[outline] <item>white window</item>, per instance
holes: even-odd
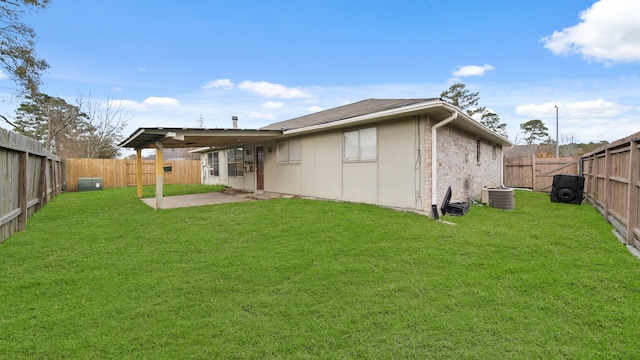
[[[211,152],[213,153],[208,153],[208,157],[209,175],[212,176],[218,177],[219,175],[219,152]]]
[[[343,133],[344,153],[344,161],[372,161],[377,159],[377,128],[367,128],[358,130],[345,132]]]
[[[300,140],[291,140],[289,141],[279,142],[277,146],[277,162],[281,164],[294,163],[300,163],[301,157]]]
[[[239,177],[243,176],[243,164],[244,154],[242,148],[235,149],[231,149],[227,150],[228,175],[230,177]]]

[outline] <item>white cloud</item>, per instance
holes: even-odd
[[[628,111],[633,110],[633,106],[624,106],[614,102],[606,101],[602,99],[585,101],[561,102],[555,103],[549,102],[537,104],[532,104],[518,105],[515,112],[520,115],[525,115],[534,118],[555,116],[556,111],[555,106],[558,106],[558,113],[562,115],[567,121],[579,124],[584,121],[589,121],[595,119],[612,118]]]
[[[606,140],[610,141],[630,135],[640,130],[637,120],[630,120],[638,115],[631,113],[635,110],[633,106],[622,105],[616,102],[597,99],[585,101],[570,101],[535,103],[518,105],[515,110],[516,114],[526,116],[526,119],[540,119],[545,123],[549,130],[550,135],[555,139],[556,115],[555,105],[558,105],[558,123],[560,136],[571,135],[577,141],[582,142]]]
[[[112,106],[116,108],[120,107],[126,110],[141,111],[149,111],[161,107],[176,107],[180,106],[180,101],[174,98],[164,97],[149,97],[141,103],[131,100],[115,100],[115,99],[111,101]]]
[[[640,1],[634,0],[599,0],[590,8],[580,13],[581,22],[574,26],[566,28],[561,31],[556,31],[551,35],[541,39],[545,47],[557,55],[563,55],[581,54],[585,59],[608,64],[615,62],[640,62],[640,21],[637,20],[640,13]]]
[[[263,81],[258,82],[248,81],[244,81],[237,86],[243,90],[259,94],[266,97],[287,98],[306,98],[311,97],[311,94],[299,88],[290,88],[280,84],[275,84]]]
[[[0,80],[7,79],[8,77],[1,69],[0,72]]]
[[[227,90],[228,90],[234,87],[234,83],[229,79],[219,79],[215,80],[211,80],[201,88],[208,90],[208,89],[217,88],[221,88]]]
[[[608,79],[548,80],[530,83],[489,83],[474,85],[473,90],[481,93],[481,105],[494,110],[507,125],[510,141],[518,140],[519,125],[531,119],[540,119],[548,126],[550,135],[555,138],[555,105],[559,106],[559,131],[561,137],[571,134],[581,142],[606,140],[613,141],[640,131],[640,106],[637,100],[640,96],[640,75]],[[311,98],[291,99],[269,99],[259,98],[253,93],[242,91],[222,92],[214,97],[199,89],[191,94],[163,94],[180,100],[177,107],[143,105],[143,98],[138,102],[128,101],[127,111],[134,116],[123,133],[128,136],[139,127],[195,127],[200,116],[204,116],[206,128],[228,128],[231,124],[231,116],[236,115],[240,118],[240,127],[244,129],[259,128],[281,120],[285,120],[369,98],[406,98],[435,96],[448,87],[444,80],[440,83],[382,84],[325,87],[315,86],[305,87],[304,90],[312,94]],[[284,106],[279,109],[271,109],[260,106],[269,101],[283,102]]]
[[[172,107],[179,106],[180,104],[179,100],[175,99],[176,98],[164,97],[148,97],[148,98],[144,100],[142,104],[148,106],[168,106]]]
[[[143,72],[147,70],[146,68],[139,66],[138,65],[137,69],[139,72]]]
[[[462,66],[458,66],[458,69],[453,72],[454,77],[456,78],[470,76],[484,76],[487,71],[490,71],[495,69],[494,67],[488,64],[482,66],[472,65]]]
[[[269,101],[262,104],[263,109],[264,108],[271,109],[278,109],[283,107],[285,105],[281,102],[275,102]]]

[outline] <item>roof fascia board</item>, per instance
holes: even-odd
[[[263,136],[270,136],[277,135],[283,133],[279,130],[270,130],[248,129],[230,129],[223,128],[219,129],[203,129],[199,130],[193,129],[169,129],[163,130],[163,134],[169,132],[174,132],[179,135],[186,136],[231,136],[235,135],[242,136],[254,136],[258,137]]]
[[[127,139],[117,146],[122,147],[129,147],[129,144],[139,141],[139,136],[146,135],[154,136],[160,139],[169,139],[183,141],[185,137],[191,137],[195,136],[208,137],[236,136],[261,138],[270,137],[274,137],[282,135],[282,131],[278,130],[241,129],[201,129],[167,128],[139,128],[136,132]],[[143,148],[156,141],[156,139],[144,143]]]
[[[139,128],[134,134],[117,146],[122,147],[127,147],[127,144],[131,143],[133,141],[145,132],[146,129],[144,128]]]
[[[303,134],[304,133],[330,129],[349,125],[369,120],[373,120],[391,117],[417,111],[424,110],[442,105],[444,102],[440,100],[436,100],[434,101],[424,102],[391,109],[358,116],[346,119],[300,128],[283,131],[283,135]]]

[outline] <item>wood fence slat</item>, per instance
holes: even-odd
[[[137,170],[136,160],[114,159],[65,159],[65,179],[67,191],[77,191],[78,178],[95,177],[103,179],[103,188],[116,188],[132,186],[136,186],[137,182]],[[169,160],[163,162],[163,166],[172,166],[172,171],[164,174],[163,179],[163,184],[200,184],[200,175],[199,160]],[[155,160],[142,160],[142,181],[143,185],[154,185],[156,180]]]
[[[28,190],[27,180],[28,180],[27,176],[28,152],[23,152],[19,154],[18,179],[18,207],[21,211],[18,222],[18,230],[24,230],[26,226],[28,211],[28,195],[27,188]]]
[[[630,141],[631,145],[629,149],[630,154],[629,159],[629,167],[630,171],[629,176],[629,189],[627,199],[627,204],[628,204],[626,217],[628,223],[627,236],[626,240],[627,244],[632,245],[634,244],[634,234],[640,241],[640,235],[636,235],[640,232],[640,162],[640,141]]]
[[[504,158],[504,183],[506,186],[520,188],[529,188],[537,191],[550,192],[552,185],[554,175],[560,174],[567,175],[579,175],[578,162],[578,158],[571,157],[555,158],[537,158],[534,156],[525,158]]]
[[[56,177],[57,173],[55,169],[61,164],[60,158],[45,150],[41,144],[34,140],[7,130],[0,128],[0,243],[14,233],[25,228],[28,217],[36,211],[46,205],[47,201],[58,194],[57,189],[59,182]]]
[[[588,172],[583,173],[587,181],[587,190],[585,194],[588,201],[602,213],[606,220],[612,223],[628,244],[640,249],[640,132],[633,135],[616,141],[581,157],[582,162],[588,164]]]

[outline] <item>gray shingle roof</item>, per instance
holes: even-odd
[[[427,101],[440,100],[437,98],[419,98],[415,99],[369,99],[303,116],[265,126],[260,130],[288,130],[328,123],[386,110],[392,109]]]

